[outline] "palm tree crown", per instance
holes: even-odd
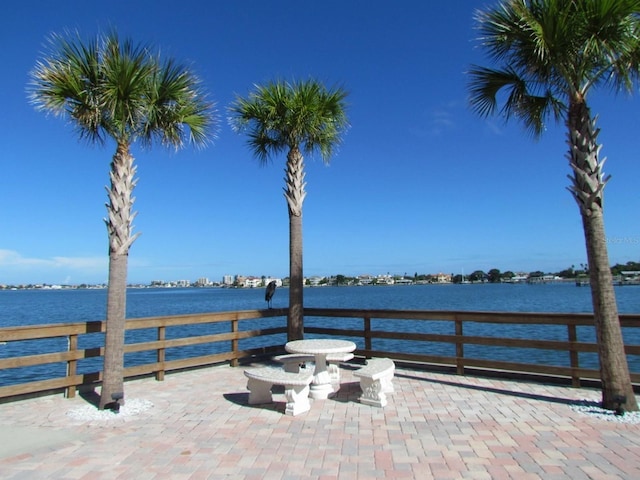
[[[498,69],[474,66],[470,71],[471,106],[476,112],[484,116],[494,114],[498,104],[498,91],[506,92],[501,113],[507,118],[515,115],[536,137],[544,131],[546,118],[561,119],[572,101],[584,102],[591,88],[607,83],[616,89],[631,90],[637,78],[640,59],[640,0],[506,0],[493,10],[477,12],[476,17],[479,27],[481,44],[492,59],[504,65]]]
[[[238,97],[231,107],[233,127],[239,131],[248,130],[249,144],[256,157],[265,162],[270,156],[295,148],[300,148],[303,153],[312,153],[318,150],[326,163],[331,156],[334,148],[340,143],[341,136],[347,125],[345,98],[347,94],[343,89],[328,90],[321,84],[313,80],[291,83],[281,81],[273,82],[263,86],[256,86],[255,91],[251,92],[247,98]]]
[[[54,35],[50,38],[51,54],[37,63],[31,75],[30,98],[37,108],[58,115],[68,115],[74,122],[82,138],[102,143],[108,136],[119,143],[131,143],[138,140],[147,146],[154,139],[167,146],[182,147],[187,140],[199,145],[207,143],[212,125],[212,104],[207,101],[196,77],[183,67],[170,60],[163,63],[149,52],[146,45],[134,45],[131,40],[120,41],[115,32],[105,36],[98,36],[93,42],[83,42],[79,39]]]

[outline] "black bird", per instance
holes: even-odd
[[[272,281],[267,285],[265,295],[265,300],[267,301],[268,307],[268,308],[272,308],[271,301],[276,289],[276,281]]]

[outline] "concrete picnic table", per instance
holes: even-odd
[[[307,340],[297,340],[289,342],[285,345],[285,351],[292,353],[314,355],[315,363],[314,377],[311,384],[310,391],[310,397],[314,399],[326,399],[335,392],[331,384],[326,358],[328,354],[353,352],[357,347],[353,341],[329,339],[311,339]]]

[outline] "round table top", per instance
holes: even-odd
[[[334,353],[351,352],[356,349],[355,343],[351,341],[327,339],[311,339],[307,340],[297,340],[289,342],[285,345],[285,350],[291,353],[314,354],[325,354]]]

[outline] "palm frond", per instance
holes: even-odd
[[[85,43],[78,35],[66,37],[55,35],[50,39],[51,49],[49,56],[39,62],[31,73],[30,98],[37,108],[59,115],[68,115],[78,128],[81,138],[100,141],[107,137],[128,143],[138,140],[144,145],[150,145],[155,138],[164,145],[179,148],[189,141],[202,146],[215,134],[211,131],[215,124],[214,105],[208,102],[197,78],[186,69],[170,60],[162,64],[159,58],[151,54],[148,45],[136,45],[129,39],[121,40],[114,31]]]
[[[640,0],[502,0],[496,8],[476,12],[481,45],[497,66],[493,68],[471,67],[469,83],[471,109],[483,117],[500,112],[505,118],[516,117],[536,136],[543,131],[545,119],[560,120],[567,112],[567,107],[573,99],[584,99],[591,88],[601,84],[609,84],[616,90],[630,90],[637,83],[640,63]]]
[[[341,136],[348,126],[345,101],[347,93],[342,88],[327,89],[320,83],[314,80],[296,82],[275,81],[264,85],[257,85],[247,97],[237,97],[229,108],[231,125],[237,132],[248,132],[248,143],[257,158],[262,162],[286,149],[298,148],[307,153],[319,152],[324,161],[328,161],[336,145],[340,142]]]
[[[96,42],[82,43],[76,33],[67,37],[54,34],[48,40],[49,55],[38,62],[30,75],[30,82],[28,86],[29,99],[36,109],[51,113],[57,116],[67,116],[74,120],[80,137],[102,142],[103,138],[100,125],[101,121],[100,70],[99,48]]]
[[[512,116],[522,121],[525,128],[537,137],[544,131],[545,119],[551,116],[557,121],[561,118],[563,110],[563,104],[552,89],[542,90],[543,86],[522,77],[514,70],[510,68],[500,70],[474,66],[469,71],[470,104],[473,111],[482,117],[486,117],[499,113],[507,122]]]

